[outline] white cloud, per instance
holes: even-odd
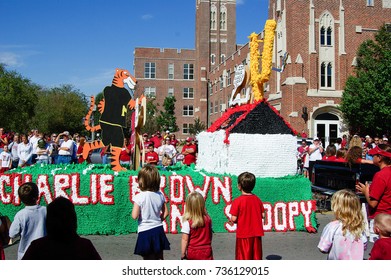
[[[0,52],[0,63],[2,63],[8,66],[13,67],[19,67],[23,65],[23,62],[21,56],[15,53],[11,52]]]
[[[153,18],[153,15],[149,14],[145,14],[141,16],[141,19],[144,20],[149,20]]]
[[[236,5],[241,5],[245,4],[245,0],[237,0],[236,3]]]

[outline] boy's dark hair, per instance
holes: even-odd
[[[149,191],[156,192],[160,190],[160,175],[158,170],[155,166],[151,165],[146,165],[139,171],[138,176],[138,181],[139,187],[141,191]]]
[[[38,192],[38,188],[36,184],[32,182],[26,182],[20,186],[18,190],[18,194],[21,200],[25,205],[29,206],[36,205],[37,203],[39,193]]]
[[[245,193],[251,193],[255,186],[256,180],[255,175],[249,172],[244,172],[240,174],[238,178],[238,184]]]
[[[148,149],[150,147],[154,147],[154,145],[155,144],[151,143],[148,145]]]

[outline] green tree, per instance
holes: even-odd
[[[157,108],[160,104],[155,104],[155,99],[151,98],[150,100],[148,97],[147,102],[147,109],[145,126],[141,129],[143,133],[148,133],[149,135],[153,134],[157,131],[161,131],[159,125],[157,121],[157,117],[156,115],[158,111]]]
[[[37,97],[41,87],[32,83],[30,80],[23,77],[19,74],[13,71],[7,71],[4,64],[0,64],[0,119],[0,126],[5,128],[8,131],[26,132],[32,128],[31,118],[33,118],[35,113],[35,109],[37,102]]]
[[[160,113],[158,117],[157,118],[157,122],[160,127],[161,130],[168,130],[171,132],[175,132],[179,130],[179,129],[176,123],[175,110],[175,104],[176,100],[174,96],[170,96],[166,97],[163,104],[164,110],[165,111],[160,111]]]
[[[198,117],[194,119],[194,123],[191,125],[189,130],[190,134],[195,135],[196,135],[201,132],[205,130],[206,128],[206,126]]]
[[[357,54],[357,66],[355,70],[355,75],[348,77],[344,90],[340,107],[352,133],[359,133],[362,135],[381,135],[384,133],[390,134],[391,130],[391,34],[384,25],[375,35],[375,40],[368,40],[362,43],[359,48]]]
[[[85,96],[71,85],[62,85],[62,86],[42,91],[38,96],[38,103],[35,108],[35,116],[32,120],[33,125],[43,132],[56,132],[58,133],[66,130],[71,132],[71,133],[84,131],[83,117],[85,117],[89,106]]]

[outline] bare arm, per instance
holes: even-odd
[[[168,215],[168,209],[165,203],[164,203],[162,207],[162,211],[161,218],[162,221],[165,220]]]
[[[181,245],[181,259],[184,259],[186,256],[187,248],[189,239],[189,235],[184,233],[182,234]]]
[[[132,218],[136,220],[136,218],[137,220],[140,214],[140,206],[136,203],[133,204],[132,214]]]
[[[370,207],[375,208],[376,208],[379,202],[379,201],[376,200],[370,197],[369,192],[369,184],[358,183],[355,188],[365,196],[366,200]]]
[[[237,221],[237,216],[233,216],[232,214],[231,218],[231,222],[236,223]]]

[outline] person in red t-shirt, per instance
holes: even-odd
[[[369,151],[369,154],[373,156],[373,163],[381,169],[374,176],[370,185],[368,181],[366,184],[360,183],[356,184],[356,190],[364,195],[369,206],[370,234],[370,241],[373,242],[379,237],[374,231],[374,218],[381,213],[391,214],[391,146],[383,144],[380,144]]]
[[[79,144],[78,148],[77,149],[76,155],[78,159],[78,163],[83,163],[81,162],[87,161],[87,163],[91,163],[90,154],[88,155],[87,159],[84,159],[83,156],[83,149],[86,142],[86,138],[84,137],[80,137]]]
[[[4,129],[2,128],[0,128],[0,152],[2,152],[2,149],[3,151],[5,145],[8,145],[8,140],[7,136],[4,132]]]
[[[251,191],[254,189],[256,181],[254,174],[248,172],[244,172],[238,176],[238,188],[241,193],[241,195],[233,201],[230,209],[231,221],[232,222],[237,224],[236,235],[235,258],[237,260],[262,260],[262,236],[264,236],[263,224],[264,212],[264,207],[262,201]]]
[[[131,148],[132,148],[130,144],[129,145],[129,140],[128,138],[124,138],[124,143],[122,148],[121,151],[119,159],[120,159],[120,163],[121,165],[126,164],[130,164],[131,156],[130,158]]]
[[[147,164],[156,165],[158,165],[157,164],[159,160],[158,154],[154,151],[154,146],[151,142],[148,147],[148,151],[145,155],[145,161]]]
[[[335,145],[331,144],[326,147],[325,154],[322,158],[323,161],[336,161],[336,149]]]
[[[379,239],[375,242],[370,254],[369,260],[391,260],[391,215],[383,213],[376,215],[374,222],[374,229],[375,233],[379,234]]]
[[[158,148],[162,145],[162,141],[163,139],[159,131],[157,131],[155,135],[156,136],[151,137],[150,140],[151,141],[154,143],[154,147],[157,148]]]
[[[205,206],[205,201],[202,195],[198,192],[195,191],[190,193],[186,199],[186,203],[185,212],[183,216],[181,248],[181,259],[198,260],[213,260],[213,252],[211,244],[212,242],[212,223],[211,219],[207,213]]]
[[[189,137],[186,139],[186,143],[183,147],[181,153],[184,155],[183,164],[190,166],[191,164],[196,162],[196,158],[197,146],[193,143],[193,139]]]

